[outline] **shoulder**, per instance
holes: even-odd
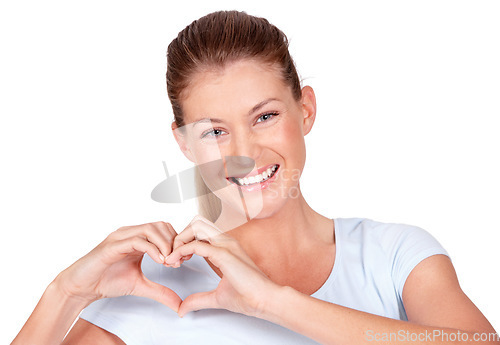
[[[493,333],[494,329],[481,312],[461,289],[455,270],[450,259],[442,255],[436,255],[422,260],[410,273],[404,285],[403,296],[404,305],[409,321],[424,324],[430,324],[457,329],[473,331],[477,333]]]
[[[337,220],[338,226],[336,233],[339,237],[339,246],[344,246],[344,251],[348,251],[360,253],[364,256],[366,261],[375,261],[379,264],[383,264],[388,269],[397,290],[401,298],[404,282],[414,267],[420,262],[426,258],[435,255],[440,254],[448,256],[447,252],[434,236],[422,228],[414,225],[400,223],[382,222],[366,218],[342,218]]]
[[[395,251],[406,244],[415,245],[419,243],[419,247],[437,247],[442,248],[439,242],[427,231],[420,227],[413,225],[401,223],[386,222],[382,222],[366,218],[337,218],[336,223],[338,228],[336,233],[340,236],[347,240],[365,242],[364,244],[379,246],[386,250]]]

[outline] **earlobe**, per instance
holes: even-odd
[[[302,94],[301,103],[304,116],[303,121],[303,132],[306,136],[311,130],[315,120],[316,114],[316,100],[314,91],[311,86],[306,86],[302,88]]]
[[[194,157],[189,147],[188,140],[187,142],[186,134],[183,130],[183,129],[178,127],[174,121],[171,126],[174,137],[181,150],[188,160],[192,161],[190,162],[195,162]]]

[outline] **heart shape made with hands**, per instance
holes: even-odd
[[[230,236],[226,235],[210,221],[201,216],[197,215],[183,231],[177,235],[174,239],[172,251],[165,259],[164,265],[168,267],[178,267],[185,261],[189,260],[193,254],[189,254],[184,256],[178,256],[175,250],[180,247],[188,244],[194,241],[200,241],[217,246],[221,246],[228,241],[233,240]]]
[[[254,309],[255,294],[263,288],[273,284],[269,279],[257,266],[243,250],[235,239],[224,233],[208,220],[200,216],[196,216],[186,228],[174,238],[173,249],[170,255],[165,258],[164,266],[178,268],[184,261],[188,260],[195,254],[208,259],[213,269],[220,272],[221,280],[215,290],[195,293],[183,300],[172,290],[161,285],[163,291],[159,291],[161,299],[154,299],[168,306],[175,311],[182,317],[190,311],[209,308],[221,308],[250,315]],[[224,271],[228,273],[226,278]]]

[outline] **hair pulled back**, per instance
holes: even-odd
[[[288,40],[285,34],[275,26],[269,23],[266,19],[249,15],[244,12],[234,11],[220,11],[209,14],[194,21],[179,33],[177,37],[169,44],[167,52],[167,70],[166,74],[167,90],[174,114],[175,124],[179,128],[185,125],[184,116],[181,105],[184,90],[188,87],[194,75],[198,72],[223,70],[225,66],[242,59],[254,59],[278,68],[285,84],[290,87],[293,97],[298,101],[301,97],[301,89],[300,80],[293,61],[288,49]],[[206,185],[200,173],[196,170],[195,183],[198,195],[199,214],[214,222],[219,217],[221,209],[221,200],[216,197]]]
[[[181,104],[182,93],[189,85],[191,79],[196,72],[214,69],[222,69],[228,64],[243,59],[252,58],[278,67],[286,84],[290,86],[295,99],[299,100],[301,96],[301,84],[294,63],[288,49],[288,40],[285,34],[275,26],[269,23],[266,19],[249,15],[244,12],[232,11],[219,11],[207,15],[193,22],[180,32],[177,37],[169,44],[167,54],[167,71],[166,75],[168,95],[172,105],[176,125],[180,127],[185,124]]]

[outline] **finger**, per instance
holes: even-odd
[[[157,301],[165,305],[178,313],[182,300],[174,291],[160,284],[151,281],[146,278],[145,277],[141,284],[137,286],[136,290],[134,290],[133,295],[143,297],[149,298]]]
[[[221,262],[225,262],[232,261],[230,257],[236,258],[227,249],[213,246],[207,242],[197,241],[192,241],[173,250],[171,254],[165,259],[165,264],[169,265],[173,265],[180,262],[182,257],[195,254],[204,257],[209,258],[211,262],[215,265],[220,268]]]
[[[191,255],[183,256],[178,260],[179,261],[173,264],[170,264],[164,263],[164,266],[168,267],[172,267],[176,268],[181,266],[180,265],[186,261],[190,260],[192,258],[193,254],[189,254]]]
[[[195,240],[203,240],[211,243],[217,239],[221,239],[218,237],[223,234],[214,224],[205,218],[199,215],[195,216],[188,226],[175,238],[173,248],[174,250],[179,247],[185,244]]]
[[[174,240],[177,235],[171,224],[161,221],[153,223],[152,222],[150,227],[146,227],[144,231],[147,240],[155,244],[159,248],[161,252],[165,257],[169,255],[173,248],[173,244]]]
[[[181,303],[177,314],[181,317],[185,316],[188,312],[204,309],[215,308],[219,308],[215,295],[215,290],[211,291],[203,292],[193,294],[189,296],[183,301]]]
[[[154,261],[158,263],[162,263],[165,261],[165,257],[161,253],[157,246],[154,244],[141,237],[135,237],[127,239],[118,241],[110,243],[105,249],[105,254],[107,255],[109,263],[113,263],[118,261],[128,254],[140,252],[141,253],[147,253]]]
[[[171,238],[175,238],[178,234],[174,228],[171,224],[167,222],[166,224],[170,233],[170,235],[173,237]]]
[[[258,269],[257,265],[252,260],[243,250],[235,239],[223,233],[216,234],[214,229],[209,243],[193,239],[190,233],[192,240],[188,243],[183,243],[176,246],[174,242],[174,249],[170,255],[165,259],[165,265],[174,267],[178,267],[186,260],[181,258],[190,255],[195,254],[203,256],[202,254],[196,252],[192,253],[190,248],[196,248],[192,250],[202,250],[206,253],[210,253],[206,249],[195,247],[186,247],[187,246],[192,243],[204,243],[213,248],[224,248],[226,252],[230,253],[233,257],[238,258],[247,264]],[[185,247],[181,252],[178,249]],[[209,227],[206,224],[201,227]],[[178,235],[178,237],[182,235],[182,233]],[[217,265],[217,264],[211,260],[212,262]]]
[[[123,240],[138,236],[143,238],[156,245],[159,249],[163,256],[169,255],[172,249],[174,239],[177,234],[170,224],[162,221],[149,223],[133,226],[128,226],[120,228],[116,231],[108,236],[108,240],[113,241]]]

